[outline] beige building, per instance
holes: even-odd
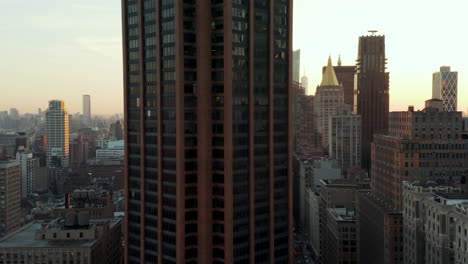
[[[437,264],[468,263],[468,250],[467,246],[468,238],[467,234],[468,222],[468,194],[463,189],[450,186],[441,186],[434,182],[425,182],[427,183],[405,181],[403,184],[403,195],[404,203],[403,207],[404,229],[404,264],[411,264],[430,263]]]
[[[21,170],[19,163],[14,160],[0,160],[0,237],[11,232],[20,226],[19,225],[21,215],[21,188],[20,184]]]
[[[53,220],[47,220],[30,224],[15,233],[8,236],[0,240],[0,264],[15,263],[34,263],[57,264],[117,264],[122,263],[122,219],[118,218],[110,219],[99,219],[89,220],[89,216],[83,214],[77,215],[69,214],[65,219]]]
[[[315,95],[314,110],[317,124],[316,127],[318,131],[322,136],[322,145],[326,148],[328,145],[328,127],[329,117],[337,114],[337,108],[339,105],[344,103],[344,90],[342,85],[338,81],[335,73],[333,68],[331,58],[329,58],[327,67],[324,72],[321,84],[317,87]]]

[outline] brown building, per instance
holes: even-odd
[[[292,79],[292,1],[256,1],[210,0],[160,1],[122,0],[125,124],[127,221],[126,226],[126,254],[130,263],[292,263],[292,119],[292,111],[290,94]]]
[[[385,37],[372,35],[370,36],[360,36],[359,41],[358,56],[356,70],[356,87],[354,103],[355,113],[361,116],[362,122],[362,142],[361,146],[362,168],[370,169],[371,161],[371,144],[374,134],[386,134],[388,130],[389,96],[389,75],[386,71],[385,44]]]
[[[409,107],[407,111],[389,113],[389,135],[375,135],[372,145],[372,184],[371,193],[360,195],[358,206],[359,246],[361,252],[366,253],[360,255],[362,264],[369,263],[403,263],[403,228],[402,221],[403,195],[403,181],[436,181],[442,183],[450,183],[459,182],[468,167],[467,159],[468,151],[467,143],[461,137],[463,121],[460,112],[443,112],[437,101],[427,100],[425,109],[415,112],[413,107]]]
[[[86,165],[86,162],[88,158],[89,148],[89,144],[87,140],[80,136],[74,140],[70,143],[70,167],[74,168],[78,168]]]
[[[373,264],[377,263],[388,264],[403,264],[403,219],[401,211],[393,209],[390,205],[379,199],[370,193],[359,193],[357,203],[357,224],[359,264]]]
[[[295,153],[302,152],[308,149],[316,149],[321,147],[320,136],[317,132],[315,124],[314,113],[314,95],[297,94],[295,98],[294,121],[294,129],[295,135],[294,139],[295,145]]]
[[[342,66],[341,63],[341,59],[340,57],[337,63],[339,65],[333,67],[334,70],[339,83],[343,86],[344,94],[344,103],[346,104],[353,105],[354,103],[354,77],[356,69],[356,66]],[[322,74],[325,72],[326,66],[323,66],[322,70]]]
[[[326,224],[325,229],[322,235],[323,238],[320,245],[328,250],[322,251],[321,263],[326,264],[354,264],[358,263],[356,232],[356,223],[355,212],[351,211],[346,208],[327,208],[326,213]]]
[[[21,187],[20,183],[21,173],[21,168],[18,162],[14,160],[0,160],[0,237],[13,231],[19,227],[21,215]]]
[[[114,205],[112,195],[104,193],[97,193],[93,190],[81,189],[83,190],[76,190],[66,195],[65,203],[64,207],[53,208],[51,212],[51,217],[60,218],[65,218],[70,211],[74,213],[86,213],[90,219],[94,219],[107,218],[109,219],[114,217]]]

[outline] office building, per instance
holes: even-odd
[[[328,144],[328,127],[329,117],[337,114],[337,109],[339,105],[344,103],[344,95],[343,86],[339,84],[334,71],[332,64],[331,57],[329,57],[328,62],[327,68],[323,74],[322,82],[317,88],[315,95],[315,100],[314,107],[316,119],[317,129],[322,137],[322,146],[327,148]]]
[[[110,133],[111,137],[112,137],[118,140],[122,140],[123,138],[123,126],[120,120],[118,120],[113,124],[111,124],[110,129]]]
[[[352,105],[343,104],[339,106],[338,105],[337,114],[329,117],[328,134],[329,143],[328,146],[330,156],[338,161],[344,174],[351,168],[361,168],[361,116],[352,114]]]
[[[356,80],[354,107],[354,112],[361,116],[361,129],[362,133],[361,140],[361,145],[362,149],[361,154],[362,160],[361,164],[363,168],[370,169],[371,157],[371,144],[374,134],[386,134],[388,130],[389,96],[389,75],[386,71],[385,42],[385,36],[380,36],[373,35],[369,36],[361,36],[359,40],[358,55],[355,80]]]
[[[391,112],[389,116],[389,135],[375,135],[372,145],[372,186],[371,193],[360,195],[358,210],[359,241],[361,263],[403,263],[403,242],[402,211],[404,202],[402,181],[434,181],[447,184],[459,182],[468,166],[466,162],[467,154],[466,142],[461,138],[462,122],[461,112],[443,112],[440,100],[436,99],[426,100],[426,106],[423,110],[415,111],[411,105],[407,111]],[[368,254],[363,252],[373,252]]]
[[[346,104],[353,105],[354,103],[354,78],[356,66],[344,66],[342,65],[341,56],[340,56],[337,62],[337,66],[333,66],[338,82],[343,86],[344,94],[344,103]],[[324,73],[326,68],[326,66],[325,65],[322,69],[322,73]]]
[[[459,182],[464,172],[468,167],[466,160],[468,153],[466,143],[461,137],[463,125],[461,112],[446,112],[437,107],[439,100],[426,100],[427,107],[422,110],[416,111],[410,106],[407,111],[391,112],[389,119],[389,135],[375,135],[372,147],[372,174],[374,192],[379,198],[397,209],[402,209],[402,180],[417,181],[421,180],[426,181]]]
[[[27,225],[17,232],[0,240],[0,264],[15,263],[56,263],[69,264],[84,263],[93,264],[97,263],[108,264],[119,264],[123,263],[122,244],[122,219],[118,218],[108,219],[96,219],[90,220],[88,214],[68,214],[65,218],[59,219],[37,221]]]
[[[75,168],[77,168],[85,166],[89,156],[89,141],[81,136],[79,136],[70,142],[70,167]]]
[[[321,247],[327,249],[322,251],[321,259],[321,263],[326,264],[345,264],[343,263],[352,264],[359,263],[359,259],[357,257],[356,224],[355,212],[346,208],[327,208],[325,217],[327,218],[326,224],[324,227],[322,236]]]
[[[90,95],[83,95],[83,116],[85,120],[85,121],[89,122],[91,119],[91,106]]]
[[[450,66],[441,66],[439,72],[433,73],[432,97],[437,99],[441,99],[443,102],[443,107],[444,111],[457,111],[458,82],[458,72],[452,72]]]
[[[21,169],[21,199],[25,199],[32,195],[35,188],[35,181],[38,173],[39,165],[39,159],[33,157],[33,155],[31,152],[24,150],[19,150],[16,154],[16,160],[19,164]]]
[[[57,100],[49,101],[49,107],[46,114],[47,145],[47,168],[61,168],[68,167],[69,163],[69,117],[68,113],[65,108],[65,102]]]
[[[125,119],[127,210],[126,254],[130,263],[292,263],[292,168],[291,164],[292,136],[292,108],[289,104],[292,79],[292,1],[173,1],[148,1],[122,0],[123,23]]]
[[[314,104],[314,95],[296,94],[295,99],[294,119],[295,135],[294,139],[295,145],[295,151],[299,151],[299,149],[316,149],[321,147],[320,137],[317,133],[316,125],[315,121]]]
[[[19,224],[21,216],[21,187],[20,182],[21,172],[21,168],[18,162],[14,160],[0,160],[0,231],[0,237],[12,232],[19,227]]]
[[[18,109],[14,108],[10,108],[10,110],[9,115],[12,120],[19,120],[19,113]]]
[[[453,263],[466,263],[468,260],[468,252],[464,245],[467,243],[467,236],[465,232],[468,221],[467,207],[468,201],[468,195],[463,188],[447,185],[440,185],[435,181],[421,182],[417,181],[413,182],[404,181],[403,184],[403,190],[404,204],[403,208],[404,226],[404,259],[405,263],[434,263],[438,264]]]
[[[301,50],[299,49],[294,51],[293,52],[293,56],[292,61],[293,59],[292,70],[292,78],[293,82],[298,82],[298,84],[301,80],[300,79],[300,58]]]

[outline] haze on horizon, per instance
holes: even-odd
[[[46,109],[48,100],[63,99],[70,113],[82,112],[82,94],[91,94],[92,114],[114,114],[123,112],[121,21],[120,0],[111,1],[79,0],[47,0],[41,1],[0,1],[0,17],[2,41],[0,45],[0,111],[14,107],[19,109],[22,114],[26,112],[36,113],[38,108]],[[459,72],[458,111],[468,111],[468,85],[464,80],[468,72],[468,60],[464,52],[468,44],[468,37],[462,33],[465,25],[465,11],[468,7],[468,2],[461,0],[448,0],[442,4],[431,0],[393,1],[358,0],[354,1],[338,0],[320,1],[294,0],[294,49],[301,49],[301,75],[305,72],[309,79],[308,94],[313,94],[321,79],[321,67],[327,63],[327,57],[331,54],[334,64],[341,53],[343,65],[354,65],[357,55],[358,36],[368,35],[367,30],[375,29],[386,36],[386,48],[390,78],[390,107],[392,111],[406,109],[408,105],[415,105],[415,109],[422,109],[425,100],[431,97],[432,73],[438,71],[440,66],[446,65]]]

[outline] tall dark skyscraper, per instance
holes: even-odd
[[[354,103],[356,114],[361,115],[362,125],[362,167],[370,169],[371,145],[374,134],[386,134],[388,130],[389,100],[389,75],[386,71],[385,40],[385,36],[370,35],[372,36],[361,36],[359,39],[358,55],[355,80],[356,84],[355,89],[355,98]]]
[[[292,78],[292,0],[183,0],[122,0],[125,114],[127,219],[126,228],[126,254],[128,263],[292,263],[292,169],[291,163],[292,131],[290,97]]]

